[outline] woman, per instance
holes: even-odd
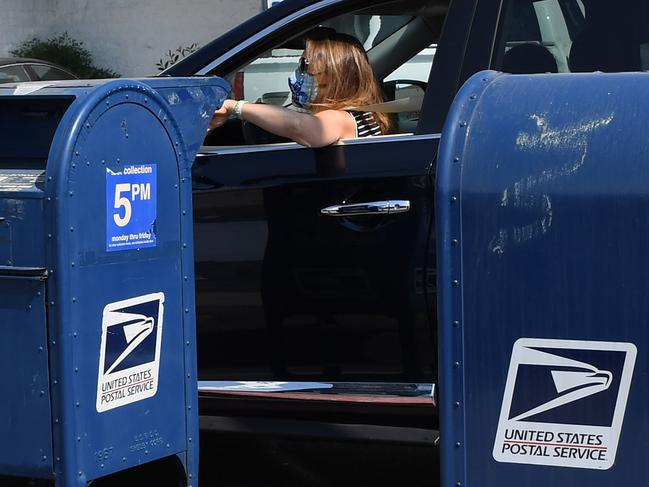
[[[271,133],[288,138],[307,147],[320,147],[337,143],[342,139],[391,133],[391,122],[388,114],[358,111],[353,108],[384,102],[381,89],[375,78],[364,49],[358,40],[349,35],[331,32],[307,38],[305,49],[298,68],[289,80],[293,104],[308,109],[306,113],[271,105],[249,103],[245,101],[225,100],[222,108],[215,112],[209,129],[220,127],[229,117],[239,118],[252,123]]]

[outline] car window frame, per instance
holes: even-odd
[[[236,68],[260,56],[267,51],[291,38],[295,37],[306,31],[316,23],[326,18],[330,18],[347,12],[346,3],[339,0],[320,0],[315,3],[304,7],[268,25],[239,43],[227,49],[203,66],[196,70],[194,74],[199,76],[214,75],[223,77]],[[371,0],[367,0],[360,5],[365,5],[373,3]],[[249,60],[243,63],[235,60],[242,58]],[[355,6],[354,10],[363,8]],[[278,40],[281,36],[285,40]],[[392,3],[388,1],[384,3]]]

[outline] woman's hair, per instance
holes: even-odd
[[[319,90],[318,96],[311,105],[312,109],[317,112],[328,109],[341,110],[384,102],[382,90],[374,75],[373,71],[363,47],[357,39],[350,35],[338,33],[323,28],[318,35],[307,36],[304,55],[309,62],[309,72],[320,77],[324,74],[328,80],[326,89]],[[386,134],[391,132],[393,126],[390,114],[374,112],[372,114],[381,129],[381,133]]]

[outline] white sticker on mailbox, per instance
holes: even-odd
[[[500,462],[597,469],[608,469],[614,464],[637,352],[635,345],[628,343],[538,339],[523,338],[514,343],[493,452],[494,459]]]
[[[103,312],[96,405],[97,412],[103,412],[154,396],[157,392],[164,309],[164,293],[155,293],[107,304]]]

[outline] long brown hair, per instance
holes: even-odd
[[[384,97],[380,86],[374,75],[373,71],[363,47],[357,39],[350,35],[333,32],[328,32],[324,35],[307,37],[304,55],[309,62],[309,72],[321,78],[323,74],[328,81],[327,86],[319,92],[311,107],[313,111],[317,112],[329,109],[340,110],[385,102]],[[390,115],[384,113],[372,112],[373,117],[380,127],[382,135],[390,133],[393,125]]]

